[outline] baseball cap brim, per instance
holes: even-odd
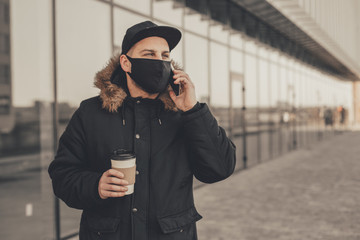
[[[139,41],[143,39],[148,37],[155,36],[164,38],[167,42],[169,46],[169,51],[170,51],[178,44],[180,40],[182,35],[180,31],[177,29],[173,27],[165,26],[155,26],[153,27],[148,27],[136,33],[132,39],[130,41],[130,46],[132,46]],[[129,50],[128,48],[127,51]]]

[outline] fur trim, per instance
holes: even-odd
[[[123,102],[127,95],[126,91],[121,87],[115,84],[111,83],[110,79],[113,72],[120,64],[119,59],[121,54],[117,53],[112,56],[108,61],[104,68],[96,73],[94,81],[94,87],[100,88],[100,93],[99,95],[102,100],[102,107],[110,112],[117,112],[118,108],[122,106]],[[179,111],[169,94],[169,90],[171,90],[170,84],[168,84],[167,89],[160,93],[159,98],[164,104],[165,110],[175,111]],[[171,59],[171,64],[173,65],[174,69],[183,70],[178,63]]]

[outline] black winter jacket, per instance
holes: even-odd
[[[119,66],[119,54],[112,57],[105,68],[97,73],[94,84],[101,90],[99,95],[85,100],[81,102],[60,138],[57,152],[48,169],[52,181],[54,193],[70,207],[83,210],[81,217],[79,236],[80,240],[104,239],[119,240],[161,240],[180,239],[193,240],[197,239],[196,222],[202,218],[195,208],[193,194],[193,175],[202,182],[209,183],[220,181],[230,176],[234,171],[236,160],[235,152],[236,148],[232,141],[227,137],[223,128],[219,126],[206,103],[198,103],[192,110],[185,112],[177,109],[168,92],[170,86],[156,99],[132,98],[125,87],[113,83],[118,74],[114,74]],[[134,193],[123,197],[101,199],[98,192],[98,182],[103,172],[111,168],[110,158],[113,151],[120,148],[131,150],[136,153],[136,166],[137,172]]]

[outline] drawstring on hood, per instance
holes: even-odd
[[[128,100],[126,96],[126,99],[124,99],[122,107],[122,115],[121,113],[122,119],[122,123],[124,127],[126,125],[125,108],[126,104]],[[159,104],[157,104],[156,107],[156,112],[155,110],[156,116],[157,120],[158,118],[159,125],[162,125],[162,122],[160,118],[160,113],[162,108],[160,107],[163,107]]]
[[[122,118],[123,118],[122,120],[124,127],[126,122],[125,117],[125,108],[126,100],[125,100],[122,107]]]
[[[156,118],[158,119],[159,123],[159,125],[163,124],[161,123],[160,114],[161,108],[160,104],[157,105],[156,114]]]
[[[100,89],[99,97],[102,101],[102,108],[109,112],[114,113],[118,112],[118,108],[122,107],[121,111],[122,119],[122,123],[124,126],[126,125],[125,110],[126,101],[128,101],[127,97],[131,97],[126,85],[126,76],[122,75],[120,63],[120,52],[112,56],[108,61],[104,68],[96,73],[94,81],[94,86]],[[169,83],[167,87],[163,92],[161,92],[156,99],[160,100],[161,102],[156,104],[155,114],[158,120],[160,126],[162,122],[160,118],[160,115],[162,108],[166,111],[172,111],[176,112],[179,111],[169,94],[171,87]],[[171,60],[171,64],[173,65],[174,69],[183,70],[179,65],[179,64]]]

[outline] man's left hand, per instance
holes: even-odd
[[[174,81],[175,84],[181,84],[181,89],[180,94],[176,96],[176,95],[172,89],[169,93],[169,94],[172,99],[178,108],[184,112],[191,109],[193,107],[194,107],[197,102],[195,94],[195,86],[188,75],[184,71],[173,69],[174,74],[173,78],[177,80]]]

